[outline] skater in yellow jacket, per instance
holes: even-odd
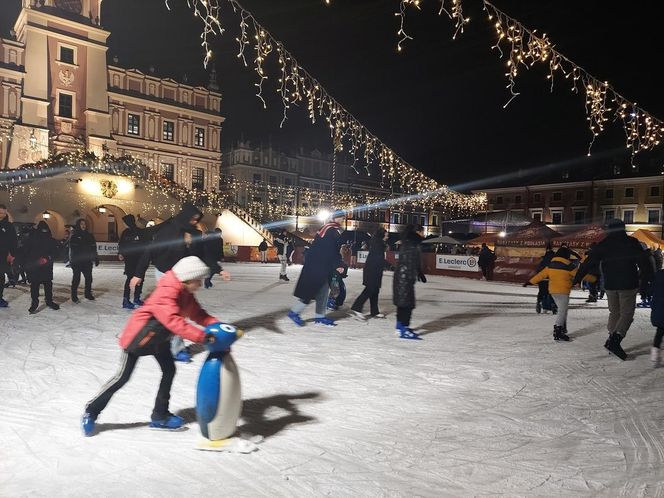
[[[569,341],[570,339],[567,333],[566,321],[569,302],[569,297],[573,284],[574,278],[578,269],[575,263],[571,259],[571,251],[566,247],[561,247],[555,254],[549,263],[537,274],[524,284],[524,287],[530,284],[536,284],[545,279],[549,279],[549,292],[552,296],[558,308],[558,313],[556,317],[556,322],[554,326],[553,338],[557,341]]]

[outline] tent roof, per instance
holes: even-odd
[[[464,243],[447,235],[443,235],[445,236],[440,236],[423,240],[422,244],[423,243],[428,244],[450,244],[459,245]]]
[[[631,234],[631,236],[644,243],[649,247],[655,249],[664,247],[664,240],[660,239],[651,232],[644,229],[640,229]]]
[[[480,245],[485,242],[487,245],[495,245],[496,241],[498,238],[498,233],[492,232],[487,232],[477,237],[467,241],[466,242],[467,245]]]
[[[546,225],[538,221],[534,221],[526,227],[516,232],[496,241],[496,245],[501,246],[545,247],[553,238],[560,236],[560,234]]]
[[[571,247],[582,248],[587,248],[593,243],[601,242],[605,236],[606,232],[601,225],[589,225],[575,232],[557,237],[553,241],[555,245],[560,245],[565,244]]]

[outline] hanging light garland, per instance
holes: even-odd
[[[538,63],[547,65],[551,91],[553,91],[556,76],[568,81],[572,92],[578,94],[580,87],[585,91],[585,110],[591,137],[587,153],[590,155],[596,137],[604,131],[609,121],[622,123],[626,139],[626,147],[633,157],[640,152],[650,150],[659,145],[664,135],[664,123],[633,102],[628,100],[615,90],[608,82],[600,80],[556,50],[546,33],[539,35],[536,30],[529,30],[520,22],[504,13],[488,0],[482,0],[484,9],[496,32],[497,41],[491,48],[498,51],[501,58],[506,57],[506,75],[510,97],[503,108],[507,107],[519,94],[516,90],[516,79],[522,66],[527,69]],[[445,7],[445,0],[440,0],[442,5],[438,15],[445,11],[455,23],[454,39],[459,32],[463,33],[463,26],[471,20],[463,16],[461,0],[453,0],[449,12]],[[421,0],[401,0],[399,11],[394,14],[400,18],[399,40],[396,47],[400,52],[405,41],[414,39],[404,31],[405,14],[407,7],[412,6],[419,9]]]
[[[237,57],[248,67],[248,50],[253,50],[253,68],[259,78],[255,86],[263,107],[267,106],[264,96],[265,85],[270,78],[266,69],[269,62],[276,62],[278,69],[276,92],[280,97],[283,109],[282,126],[286,120],[292,106],[305,106],[310,121],[323,120],[329,129],[334,152],[346,151],[353,158],[352,167],[357,172],[358,161],[363,163],[367,174],[372,175],[371,166],[376,165],[380,170],[381,184],[388,184],[405,192],[423,194],[419,201],[442,206],[447,209],[468,211],[481,210],[486,203],[486,196],[482,194],[467,196],[456,193],[415,169],[373,134],[326,91],[324,87],[303,68],[281,42],[277,40],[236,0],[187,0],[188,5],[202,22],[201,44],[205,52],[204,65],[208,64],[212,55],[211,38],[224,32],[220,18],[222,2],[227,2],[239,19],[239,36],[235,38],[238,45]],[[452,2],[451,13],[460,13],[460,4],[458,0]],[[419,4],[419,0],[403,0],[402,7]]]

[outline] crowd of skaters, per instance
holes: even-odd
[[[582,282],[589,288],[588,302],[595,302],[606,293],[609,308],[607,349],[624,359],[626,355],[621,345],[633,320],[635,307],[652,307],[653,323],[658,329],[652,352],[653,361],[659,362],[659,351],[664,333],[664,313],[661,309],[664,293],[656,272],[662,268],[662,250],[652,251],[627,235],[623,221],[613,220],[607,224],[607,235],[602,242],[591,245],[585,255],[581,256],[566,246],[545,253],[535,275],[523,285],[538,284],[537,312],[549,310],[556,314],[553,335],[555,341],[569,341],[567,318],[571,288]],[[363,289],[350,308],[351,316],[361,321],[386,317],[377,306],[384,268],[393,269],[393,303],[397,307],[395,332],[403,339],[421,339],[410,326],[412,313],[416,306],[415,284],[427,280],[421,270],[420,245],[424,239],[422,226],[411,224],[404,229],[399,242],[399,258],[393,267],[386,262],[387,234],[384,229],[378,229],[369,240],[361,243],[343,243],[341,239],[343,212],[335,211],[319,231],[307,251],[303,267],[293,293],[296,299],[287,316],[300,327],[307,324],[301,315],[311,302],[315,302],[314,324],[331,327],[337,325],[327,312],[342,307],[347,293],[344,281],[349,268],[357,264],[357,252],[363,249],[369,251],[363,270]],[[152,228],[139,228],[133,215],[122,218],[127,227],[120,237],[119,259],[124,262],[125,281],[122,306],[130,310],[142,305],[142,283],[149,266],[153,266],[157,281],[185,256],[196,256],[209,267],[204,287],[211,288],[214,275],[230,276],[220,268],[223,260],[223,239],[220,229],[207,233],[201,224],[202,212],[195,205],[185,204],[179,214]],[[45,305],[56,311],[60,306],[53,300],[53,263],[58,253],[58,246],[45,222],[38,223],[20,244],[8,218],[6,207],[0,205],[0,267],[1,271],[0,307],[9,305],[2,297],[6,274],[20,275],[22,271],[31,285],[30,314],[38,308],[40,287],[44,288]],[[77,221],[69,238],[66,258],[72,270],[71,301],[77,303],[81,276],[84,281],[84,298],[94,300],[92,270],[99,262],[94,236],[87,230],[85,219]],[[295,239],[285,230],[281,230],[273,239],[280,265],[278,279],[288,282],[287,270],[292,261]],[[479,251],[479,265],[486,279],[491,281],[496,255],[484,244]],[[172,355],[178,360],[189,361],[191,355],[177,336],[171,346]],[[258,247],[261,262],[267,262],[268,241],[264,240]],[[369,315],[362,311],[367,300],[370,304]],[[641,293],[641,303],[636,303],[637,293]]]

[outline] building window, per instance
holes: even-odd
[[[284,181],[284,185],[289,186],[293,185],[292,184],[292,180],[289,178],[285,178]]]
[[[651,186],[649,191],[650,193],[649,195],[652,197],[658,197],[660,194],[660,187],[658,186]]]
[[[433,215],[432,218],[432,225],[434,226],[438,226],[438,217],[437,215]]]
[[[204,169],[199,167],[193,167],[192,170],[192,189],[204,190]]]
[[[205,132],[204,128],[199,127],[195,127],[195,145],[200,147],[204,147],[205,145]]]
[[[269,183],[272,185],[277,185],[278,183],[277,177],[275,176],[269,176]]]
[[[552,224],[557,225],[562,224],[563,222],[563,212],[561,211],[556,211],[552,212]]]
[[[73,118],[73,95],[64,93],[58,93],[58,114],[60,117]]]
[[[255,184],[259,184],[262,182],[262,178],[261,174],[253,174],[253,183]]]
[[[170,121],[164,121],[163,124],[163,140],[166,141],[174,141],[174,122]]]
[[[533,196],[533,202],[537,203],[541,202],[541,194],[539,193],[535,193]]]
[[[133,135],[140,135],[140,116],[133,114],[128,114],[127,133]]]
[[[660,222],[660,210],[658,209],[649,209],[647,210],[648,216],[648,223],[651,224],[659,224]]]
[[[627,209],[623,210],[623,220],[625,224],[632,224],[634,221],[634,210],[632,209]]]
[[[521,204],[522,200],[522,196],[520,195],[516,195],[515,198],[515,204]]]
[[[174,181],[174,164],[170,163],[162,163],[161,168],[161,176],[171,181]]]
[[[60,62],[71,64],[75,64],[75,52],[73,48],[62,46],[60,46],[59,58]]]
[[[607,222],[615,218],[615,210],[606,210],[604,213],[604,221]]]
[[[579,201],[584,200],[584,197],[585,193],[583,190],[580,190],[576,191],[576,200]]]
[[[612,189],[607,189],[605,192],[605,198],[608,199],[613,199],[614,195],[614,190]]]
[[[501,196],[497,196],[496,199],[496,204],[503,204],[503,197]]]
[[[392,223],[395,224],[400,224],[400,218],[399,213],[393,213],[392,216]]]
[[[533,212],[532,215],[533,220],[541,222],[542,220],[542,212],[540,211],[536,212]]]
[[[425,225],[426,227],[426,216],[421,216],[420,221],[421,219],[420,225],[424,227]],[[372,213],[373,215],[373,212]]]
[[[634,196],[634,188],[632,187],[629,187],[625,188],[625,197],[628,198],[633,198]]]
[[[562,199],[562,192],[554,192],[552,196],[552,200],[555,201],[561,201]]]
[[[584,222],[585,216],[585,212],[581,210],[575,210],[574,213],[574,224],[583,224]]]

